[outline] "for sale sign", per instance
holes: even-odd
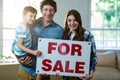
[[[57,73],[59,73],[59,75],[70,76],[83,76],[87,74],[89,74],[90,57],[91,42],[77,41],[65,40],[51,39],[39,38],[38,43],[38,51],[39,49],[42,53],[42,56],[41,57],[37,57],[37,61],[36,72],[38,74],[52,74],[50,75]]]

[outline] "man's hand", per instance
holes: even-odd
[[[31,66],[32,64],[31,65],[32,61],[32,57],[28,56],[24,58],[19,58],[18,60],[20,64],[22,64],[26,66]]]

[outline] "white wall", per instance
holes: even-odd
[[[54,20],[62,26],[64,26],[64,20],[65,16],[68,11],[68,10],[73,9],[75,9],[79,11],[81,15],[82,19],[83,26],[87,29],[91,28],[90,27],[90,1],[92,0],[55,0],[57,3],[57,8],[58,10],[56,14],[55,15]]]

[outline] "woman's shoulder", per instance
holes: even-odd
[[[91,32],[87,30],[85,30],[84,33],[84,38],[87,39],[93,36]]]

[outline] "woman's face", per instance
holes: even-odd
[[[67,18],[67,23],[70,30],[71,31],[73,32],[77,30],[75,29],[77,29],[79,24],[75,17],[73,15],[69,15]]]

